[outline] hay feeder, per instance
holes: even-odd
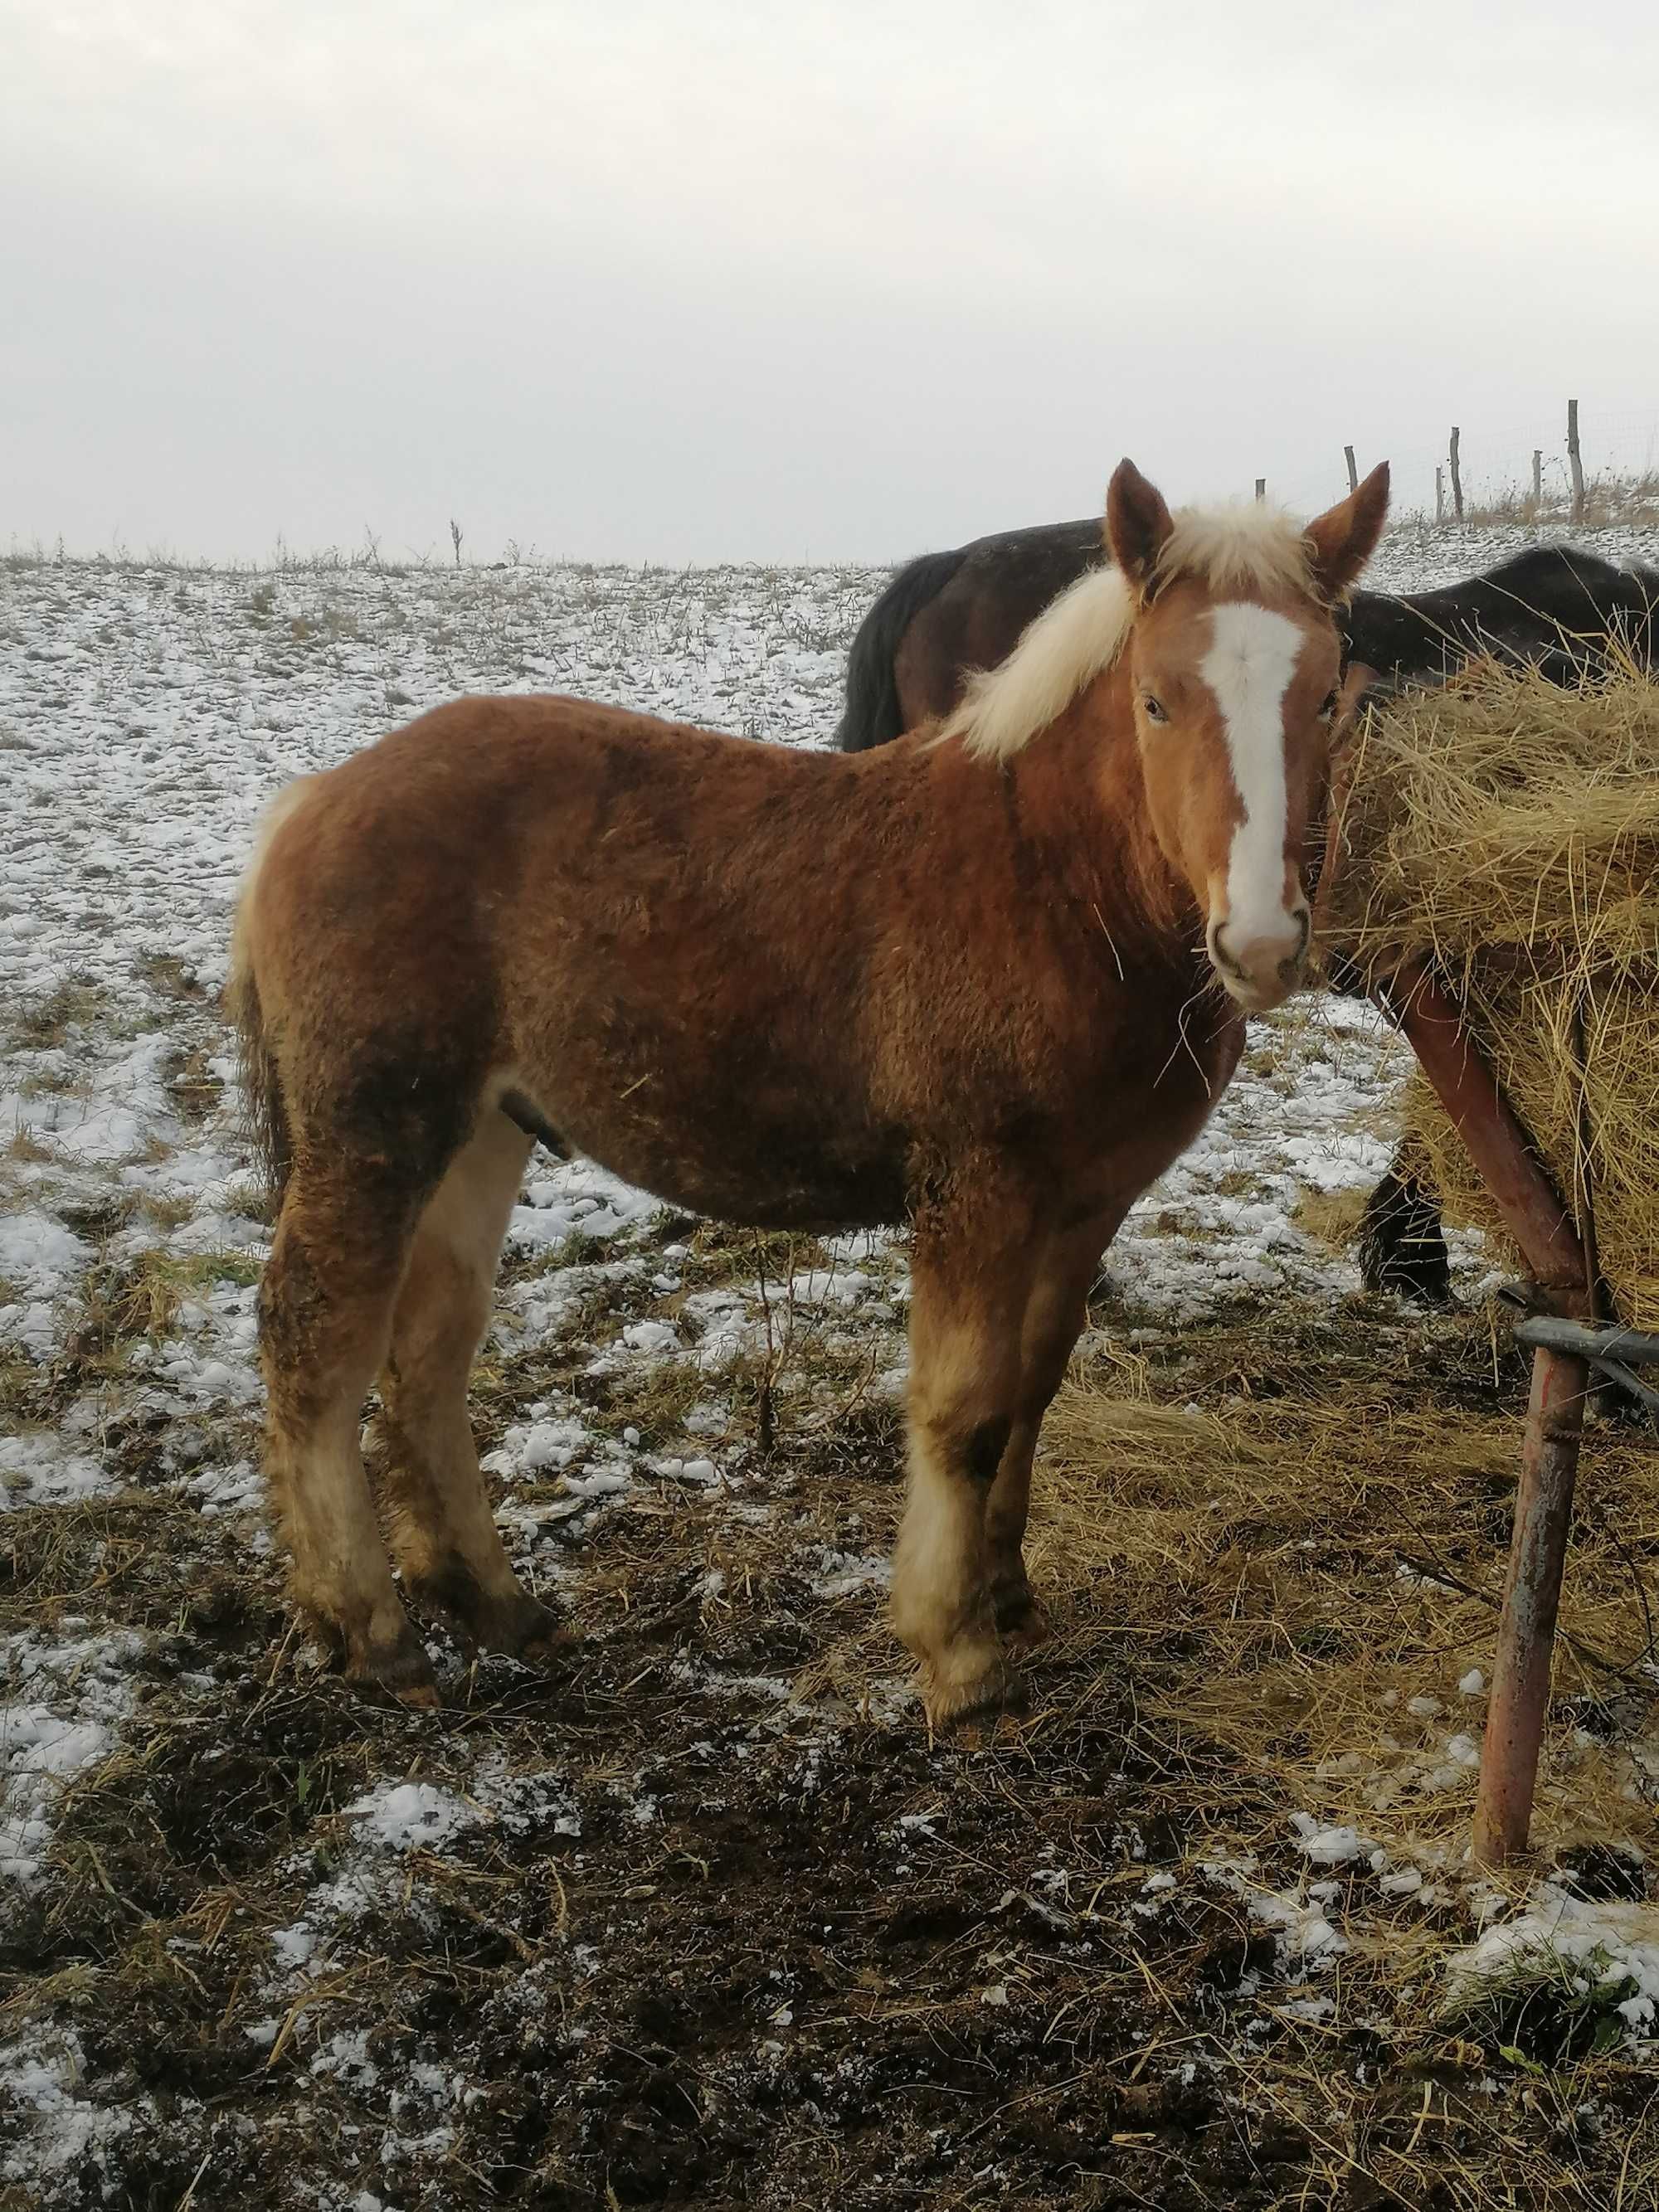
[[[1593,1373],[1659,1411],[1659,1394],[1638,1370],[1659,1368],[1659,1334],[1646,1327],[1612,1327],[1604,1294],[1612,1271],[1597,1235],[1589,1176],[1575,1159],[1570,1206],[1443,976],[1482,941],[1478,902],[1497,891],[1492,937],[1503,951],[1530,963],[1540,908],[1528,909],[1526,885],[1503,914],[1501,895],[1521,874],[1510,853],[1509,881],[1495,861],[1491,832],[1516,791],[1531,811],[1520,823],[1536,854],[1540,820],[1561,806],[1565,777],[1581,774],[1577,849],[1565,845],[1559,872],[1572,895],[1570,923],[1559,935],[1580,988],[1596,955],[1613,955],[1623,987],[1651,992],[1656,952],[1652,893],[1659,684],[1633,668],[1605,690],[1563,695],[1534,675],[1476,668],[1424,708],[1421,732],[1403,700],[1372,760],[1364,760],[1374,720],[1356,744],[1334,802],[1320,895],[1321,928],[1406,1040],[1474,1169],[1486,1199],[1532,1279],[1508,1298],[1522,1310],[1515,1334],[1534,1360],[1474,1832],[1476,1862],[1497,1867],[1527,1848],[1586,1403]],[[1464,853],[1481,862],[1452,894],[1468,911],[1450,917],[1426,876],[1421,830],[1437,800],[1457,823]],[[1418,841],[1394,839],[1389,793],[1414,780]],[[1649,1130],[1648,1092],[1632,1082],[1626,1104],[1632,1139]],[[1465,745],[1459,765],[1439,782],[1442,747]],[[1649,1281],[1637,1277],[1634,1320],[1647,1322]],[[1516,759],[1526,739],[1536,745],[1533,784]],[[1628,1082],[1632,1067],[1614,1057],[1609,1073]]]

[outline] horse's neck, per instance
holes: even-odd
[[[1098,678],[1051,727],[1012,759],[1006,771],[1015,781],[1020,819],[1040,830],[1060,879],[1054,889],[1095,909],[1113,963],[1168,969],[1185,975],[1202,935],[1195,903],[1164,856],[1150,820],[1126,672],[1118,668]]]
[[[1089,1098],[1142,1091],[1154,1125],[1191,1107],[1193,1092],[1212,1100],[1236,1062],[1243,1025],[1216,993],[1196,902],[1162,856],[1149,818],[1126,674],[1103,676],[1059,720],[1004,763],[971,757],[957,740],[921,736],[896,778],[918,774],[928,787],[925,802],[892,809],[926,845],[927,866],[902,872],[910,927],[921,929],[927,957],[937,943],[935,902],[942,896],[962,897],[963,960],[999,1004],[1016,975],[1075,1058],[1074,1075]]]

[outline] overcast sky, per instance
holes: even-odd
[[[1124,451],[1178,496],[1246,491],[1255,475],[1304,507],[1341,490],[1343,442],[1396,461],[1402,498],[1431,501],[1434,458],[1457,420],[1471,473],[1560,448],[1565,398],[1581,398],[1588,458],[1659,459],[1659,12],[1650,4],[1302,0],[0,0],[0,539],[239,556],[380,539],[388,554],[447,549],[452,515],[483,559],[505,544],[589,558],[886,559],[1017,523],[1091,512]]]

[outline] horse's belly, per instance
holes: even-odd
[[[851,1144],[830,1132],[785,1131],[738,1117],[728,1123],[714,1140],[689,1121],[677,1128],[611,1114],[590,1118],[579,1110],[550,1117],[566,1143],[625,1181],[670,1204],[712,1217],[759,1227],[824,1230],[890,1224],[903,1218],[905,1194],[902,1158],[877,1146]]]

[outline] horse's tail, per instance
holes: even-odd
[[[955,576],[969,550],[965,548],[920,556],[898,571],[870,609],[854,639],[848,662],[845,709],[835,738],[838,749],[848,751],[866,750],[890,741],[902,733],[904,721],[896,686],[894,660],[904,635],[915,617]]]
[[[274,1210],[279,1210],[292,1166],[292,1131],[273,1041],[267,1025],[258,976],[257,948],[252,911],[253,893],[273,835],[313,779],[307,776],[285,787],[264,811],[239,893],[232,937],[230,968],[225,991],[226,1012],[236,1031],[246,1122]]]

